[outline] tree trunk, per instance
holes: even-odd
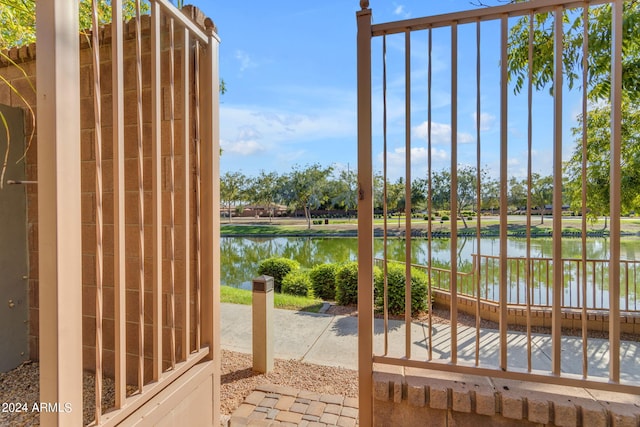
[[[605,215],[604,220],[605,220],[603,230],[606,230],[608,225],[608,217],[606,216]]]
[[[307,221],[308,227],[309,230],[311,227],[311,222],[310,211],[308,207],[306,205],[304,208],[305,217]]]
[[[541,220],[540,224],[544,224],[544,209],[541,209],[540,212]]]

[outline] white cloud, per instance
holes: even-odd
[[[263,151],[266,149],[261,144],[254,140],[242,140],[230,142],[224,141],[221,142],[223,152],[238,154],[243,156],[247,156],[255,154]]]
[[[282,110],[268,109],[258,106],[231,106],[222,103],[220,112],[222,149],[226,152],[244,156],[248,156],[268,152],[279,154],[285,151],[296,152],[298,146],[314,142],[337,138],[352,138],[355,144],[356,127],[355,112],[337,108],[301,113]]]
[[[265,151],[266,147],[259,142],[261,135],[255,128],[248,126],[240,128],[238,134],[234,140],[221,140],[221,146],[224,152],[237,154],[243,156],[249,156],[260,152]]]
[[[246,70],[246,69],[253,68],[257,66],[257,64],[252,60],[247,52],[241,50],[237,50],[235,55],[236,59],[240,62],[240,71],[242,72]]]
[[[393,13],[395,15],[400,16],[405,19],[410,17],[411,15],[410,13],[405,10],[405,6],[394,2],[393,4],[394,8]]]
[[[387,164],[389,177],[393,180],[400,176],[404,176],[405,172],[405,163],[406,151],[405,147],[399,147],[391,151],[387,152]],[[428,161],[428,151],[426,147],[415,147],[411,149],[411,172],[413,176],[426,176]],[[432,160],[432,166],[433,170],[438,170],[445,166],[449,157],[448,152],[442,149],[432,148],[431,152]],[[378,161],[380,165],[383,164],[383,153],[378,153]]]
[[[451,138],[452,132],[451,125],[442,123],[432,122],[431,125],[431,135],[432,143],[437,144],[447,144],[451,142]],[[428,138],[428,122],[424,120],[424,122],[412,128],[412,132],[414,137],[425,140]],[[471,134],[464,132],[458,132],[457,137],[458,143],[464,144],[474,142],[475,138]]]
[[[481,113],[480,116],[480,130],[483,131],[487,131],[491,130],[496,120],[496,116],[493,115],[489,113]],[[472,116],[474,123],[475,124],[477,120],[477,113],[475,112],[470,116]]]

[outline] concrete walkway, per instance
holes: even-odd
[[[357,369],[357,317],[320,314],[274,309],[274,358],[293,359],[315,364]],[[243,353],[252,353],[252,313],[250,305],[221,304],[222,348]],[[588,341],[589,376],[608,378],[609,341],[595,338]],[[621,345],[621,381],[640,382],[640,343],[623,341]],[[577,337],[564,337],[562,341],[562,372],[582,375],[582,340]],[[494,330],[485,329],[480,332],[480,366],[493,367],[498,365],[500,346],[499,333]],[[527,369],[527,338],[525,333],[509,332],[508,365],[510,369]],[[549,335],[533,334],[532,339],[532,363],[534,369],[549,372],[551,368],[551,339]],[[448,325],[434,324],[432,329],[433,359],[449,359],[451,353],[450,340],[451,330]],[[475,359],[475,328],[458,326],[458,363],[473,363]],[[428,358],[427,347],[428,330],[426,324],[415,322],[411,325],[412,359],[423,360]],[[389,355],[403,357],[405,345],[405,324],[401,321],[389,320]],[[374,319],[374,349],[376,354],[382,354],[384,349],[383,319]]]

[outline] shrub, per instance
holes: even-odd
[[[350,262],[340,267],[336,273],[336,301],[341,305],[357,304],[358,273],[358,262]]]
[[[401,314],[405,312],[405,267],[403,264],[391,263],[388,266],[388,305],[389,313],[395,315]],[[412,314],[427,311],[427,297],[428,279],[426,274],[422,271],[412,267],[411,272],[411,302]],[[381,274],[375,276],[375,288],[376,292],[375,301],[376,305],[381,309],[384,305],[384,294],[383,290],[384,284],[383,277]]]
[[[356,304],[358,295],[358,262],[350,262],[339,267],[336,273],[336,302],[341,305]],[[381,271],[378,267],[374,266],[374,276],[376,279],[381,276]]]
[[[309,288],[311,287],[311,281],[307,272],[302,270],[292,270],[283,278],[282,283],[282,293],[301,296],[307,296],[309,292]]]
[[[441,218],[442,221],[447,221],[449,220],[449,216],[445,215],[444,214]]]
[[[336,274],[339,267],[335,264],[319,264],[312,269],[310,273],[311,286],[316,297],[326,300],[334,300],[336,292]]]
[[[280,292],[283,278],[291,271],[299,269],[300,265],[297,261],[286,258],[270,258],[265,260],[259,265],[258,272],[259,275],[267,275],[274,278],[274,288],[276,292]]]

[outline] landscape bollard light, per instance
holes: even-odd
[[[273,370],[274,365],[273,358],[273,319],[274,297],[274,281],[273,277],[263,275],[253,279],[252,286],[253,290],[252,295],[253,353],[253,370],[262,373],[267,373]]]

